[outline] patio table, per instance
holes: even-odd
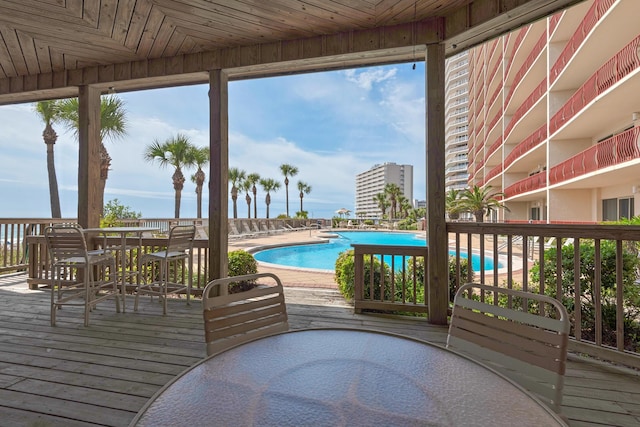
[[[346,329],[307,329],[287,332],[252,341],[208,357],[180,375],[160,390],[140,411],[129,426],[203,426],[207,425],[234,426],[302,426],[306,425],[357,426],[385,425],[402,426],[433,425],[452,426],[475,425],[508,426],[566,426],[562,419],[527,391],[491,369],[464,356],[441,347],[407,337],[380,332]]]
[[[121,286],[122,300],[123,304],[122,305],[123,312],[125,312],[126,282],[127,277],[137,277],[138,271],[132,270],[130,265],[127,264],[126,249],[141,248],[141,244],[142,234],[146,232],[151,232],[158,231],[159,227],[122,226],[121,227],[87,228],[83,229],[85,233],[99,233],[106,239],[107,235],[112,234],[119,234],[121,239],[119,247],[120,255],[120,268],[119,277]],[[138,244],[135,246],[127,246],[127,236],[132,234],[138,238]]]

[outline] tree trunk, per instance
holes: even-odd
[[[288,189],[289,181],[287,176],[285,176],[285,182],[284,180],[285,185],[286,199],[286,215],[288,219],[289,217],[289,204]]]
[[[248,207],[248,218],[251,218],[251,202],[252,200],[248,193],[246,195],[246,200]]]
[[[173,178],[173,184],[175,192],[175,207],[174,211],[175,215],[175,219],[180,217],[181,193],[183,189],[185,180],[184,176],[180,168],[176,168],[172,178]]]
[[[271,200],[270,194],[268,192],[265,198],[266,208],[266,218],[269,219],[269,207]]]
[[[101,216],[103,216],[104,198],[104,194],[109,171],[111,163],[111,158],[102,142],[100,142],[100,186],[99,190],[98,199],[100,202],[100,208]]]
[[[51,125],[47,124],[43,133],[43,138],[47,148],[47,164],[50,198],[50,205],[52,218],[61,218],[61,211],[58,187],[57,178],[55,170],[54,153],[54,145],[57,140],[57,135]]]
[[[205,179],[205,175],[203,170],[199,168],[195,175],[196,186],[197,202],[197,218],[202,218],[202,191]]]
[[[234,184],[231,191],[233,204],[233,218],[236,219],[237,219],[237,205],[238,191],[237,186],[236,188]]]
[[[478,210],[473,212],[476,220],[476,222],[484,222],[484,210]]]
[[[302,215],[303,209],[303,200],[304,194],[301,190],[300,195],[300,211]]]
[[[254,203],[254,218],[258,219],[257,218],[257,189],[255,185],[252,188],[253,197]]]

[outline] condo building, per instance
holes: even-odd
[[[469,181],[471,185],[489,186],[504,193],[503,201],[510,211],[499,211],[497,221],[595,222],[628,218],[640,212],[640,142],[640,0],[587,0],[571,8],[506,35],[469,51],[469,141],[468,145]]]
[[[468,88],[469,76],[469,51],[464,51],[447,59],[445,63],[445,143],[445,191],[453,189],[460,190],[467,188],[468,184],[468,158],[467,160],[469,98]]]
[[[356,189],[355,214],[362,218],[382,218],[382,212],[374,198],[379,193],[384,193],[384,189],[387,184],[396,184],[401,190],[403,195],[409,200],[413,200],[413,165],[399,165],[392,162],[376,165],[367,171],[360,173],[356,175]]]

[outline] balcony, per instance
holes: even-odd
[[[518,196],[522,194],[546,188],[547,179],[546,178],[546,173],[542,172],[543,173],[537,173],[519,181],[505,188],[504,192],[505,194],[505,198],[509,198]]]
[[[640,35],[633,40],[624,48],[597,70],[549,120],[549,132],[551,136],[563,127],[567,123],[581,112],[585,106],[601,95],[640,67],[640,60],[638,57],[637,52],[640,47]],[[620,98],[627,97],[624,93]],[[616,99],[615,103],[620,103]]]
[[[549,185],[559,184],[572,179],[633,160],[640,158],[639,140],[640,136],[640,128],[636,127],[601,142],[551,168],[549,174]]]

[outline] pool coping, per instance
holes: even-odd
[[[251,254],[264,250],[282,247],[329,243],[332,238],[340,237],[334,232],[324,232],[314,237],[313,240],[305,240],[290,242],[267,243],[246,248],[244,250]],[[259,265],[268,268],[282,269],[294,271],[316,273],[335,273],[334,269],[322,269],[280,265],[256,260]],[[489,275],[493,276],[494,274],[503,275],[507,273],[509,268],[507,256],[499,253],[497,259],[504,267],[497,269],[497,273],[494,273],[494,269],[485,270],[485,276]],[[524,267],[523,258],[515,256],[512,257],[513,262],[511,268],[515,271],[521,270]],[[485,257],[493,258],[493,252],[485,250]],[[449,249],[455,249],[455,241],[449,241]],[[481,250],[477,249],[472,249],[471,253],[479,256]],[[342,231],[373,231],[371,230],[339,230]]]

